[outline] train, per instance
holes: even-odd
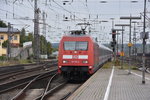
[[[66,78],[70,80],[75,79],[85,79],[90,76],[97,71],[100,67],[102,65],[106,62],[111,60],[112,58],[112,50],[107,47],[103,45],[99,45],[98,43],[94,42],[94,41],[90,36],[86,34],[81,31],[75,31],[68,35],[63,36],[59,44],[58,62],[58,73],[63,75]]]

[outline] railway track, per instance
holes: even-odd
[[[46,64],[40,65],[30,69],[25,69],[20,71],[8,72],[0,74],[0,84],[1,84],[8,80],[8,79],[11,80],[9,79],[15,80],[17,77],[18,75],[20,78],[20,75],[24,75],[23,74],[35,72],[40,70],[44,70],[50,67],[58,65],[56,64],[58,63],[49,65],[47,63]]]
[[[50,90],[44,95],[42,99],[36,99],[39,100],[66,100],[70,95],[71,97],[71,93],[72,94],[83,84],[76,84],[66,83],[64,84],[63,84],[57,87]]]
[[[56,70],[52,70],[54,71],[51,71],[40,74],[37,75],[26,79],[24,79],[16,83],[12,84],[13,83],[9,84],[11,86],[5,86],[3,87],[8,87],[3,89],[0,87],[1,88],[0,92],[1,96],[0,94],[0,100],[11,100],[12,98],[13,97],[19,93],[21,93],[18,91],[24,91],[29,88],[26,88],[31,85],[36,81],[39,81],[44,79],[45,78],[49,78],[51,74],[52,76],[54,74],[58,71]],[[40,84],[44,83],[46,81],[42,81]],[[20,99],[13,99],[16,100],[22,100]],[[38,85],[33,85],[35,86],[39,85],[37,84]],[[29,100],[31,99],[26,99]],[[26,89],[23,89],[24,88]]]
[[[56,78],[58,74],[56,74],[49,79],[51,80],[49,80],[44,92],[42,92],[44,93],[35,99],[36,100],[44,100],[53,92],[59,89],[67,83],[67,81],[65,80],[57,80],[57,82],[53,87],[52,84],[53,82]]]
[[[5,76],[0,77],[0,94],[8,91],[15,88],[16,87],[18,87],[26,84],[32,79],[40,74],[46,73],[54,70],[55,72],[57,71],[56,64],[57,66],[56,62],[55,64],[48,65],[48,64],[41,65],[37,67],[32,69],[28,69],[13,73],[7,74],[9,73],[5,74],[2,74]],[[52,67],[53,66],[55,67]]]
[[[56,73],[51,73],[51,74],[44,76],[46,75],[41,75],[37,76],[27,84],[26,85],[22,90],[21,88],[21,91],[14,96],[11,100],[52,100],[50,99],[57,100],[61,100],[59,99],[63,100],[70,96],[75,90],[81,86],[81,84],[75,84],[67,83],[67,80],[65,80]],[[45,83],[42,87],[34,89],[33,88],[32,86],[34,86],[38,84],[40,84],[39,80],[40,81],[43,81]],[[59,95],[61,92],[61,96],[60,94],[59,97],[58,98],[58,93]],[[34,90],[34,94],[33,92]],[[45,81],[46,80],[48,81]]]
[[[26,99],[27,100],[29,99],[30,100],[31,98],[29,97],[29,95],[27,95],[33,85],[38,84],[38,82],[39,80],[42,80],[46,78],[48,78],[49,79],[49,77],[52,77],[53,75],[56,75],[56,71],[53,72],[50,72],[50,73],[44,73],[44,74],[41,74],[37,76],[28,83],[28,84],[15,96],[11,100],[23,100],[23,99]],[[33,96],[32,97],[33,100],[34,100]],[[38,90],[37,90],[38,91]],[[41,94],[41,93],[40,94]],[[30,98],[30,99],[29,98]]]
[[[50,63],[52,64],[56,64],[57,62],[57,60],[53,60],[51,61],[46,61],[38,63],[28,64],[12,65],[13,66],[4,66],[2,67],[1,65],[0,70],[0,76],[7,74],[13,73],[27,69],[29,69],[39,66]]]
[[[56,75],[57,70],[50,71],[50,68],[53,68],[49,65],[45,64],[46,65],[39,65],[38,68],[34,70],[35,72],[37,69],[38,74],[33,75],[33,73],[31,76],[29,75],[25,78],[19,79],[16,77],[21,77],[20,75],[22,74],[24,77],[25,75],[27,76],[26,74],[28,71],[28,74],[33,71],[34,68],[33,69],[29,69],[23,70],[19,72],[13,73],[14,72],[10,72],[6,74],[1,74],[0,77],[0,94],[0,99],[4,100],[6,99],[9,100],[43,100],[53,98],[57,98],[56,100],[58,100],[58,97],[56,95],[54,96],[51,95],[54,94],[60,93],[60,91],[67,90],[67,92],[63,92],[63,93],[59,99],[64,99],[66,98],[74,92],[80,85],[81,84],[71,84],[67,83],[67,80],[65,80],[57,74]],[[9,81],[10,79],[14,81],[8,82],[10,81],[4,82],[8,79]],[[38,70],[42,70],[44,69],[46,71],[41,72]],[[57,63],[53,63],[52,66],[53,66]],[[4,97],[5,99],[3,99]],[[7,75],[8,74],[10,75]]]
[[[64,100],[68,98],[71,94],[75,92],[75,90],[76,90],[82,85],[81,83],[75,84],[68,83],[67,80],[65,80],[62,82],[61,83],[59,79],[59,82],[56,83],[55,78],[56,77],[58,76],[54,75],[49,81],[47,85],[45,90],[42,95],[41,95],[35,99],[33,100]]]
[[[16,88],[20,86],[22,86],[26,84],[32,80],[34,78],[42,74],[46,74],[52,72],[50,73],[57,72],[56,68],[55,70],[53,70],[41,73],[35,75],[29,76],[29,77],[17,80],[15,80],[15,81],[4,84],[1,84],[0,87],[1,91],[0,89],[0,94],[4,93],[11,90]]]
[[[67,80],[65,80],[62,82],[60,82],[60,81],[56,83],[55,79],[56,75],[52,77],[48,83],[44,93],[40,96],[33,100],[64,100],[68,98],[71,94],[75,92],[75,90],[76,90],[83,84],[81,83],[80,83],[76,84],[78,83],[74,84],[68,83]]]

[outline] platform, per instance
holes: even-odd
[[[146,74],[146,85],[142,84],[142,80],[141,76],[142,72],[134,70],[130,72],[132,72],[132,74],[128,74],[128,71],[126,70],[119,69],[113,66],[113,67],[106,69],[100,69],[76,91],[66,100],[150,100],[150,74]]]

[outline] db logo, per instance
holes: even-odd
[[[78,55],[73,55],[73,59],[78,59]]]

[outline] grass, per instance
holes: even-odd
[[[115,64],[115,67],[119,69],[121,69],[121,66],[119,60],[116,64],[113,60],[112,62],[108,62],[102,66],[102,68],[107,69],[107,68],[111,68],[111,66]],[[123,69],[128,69],[129,67],[128,63],[124,63],[123,65]],[[133,65],[131,65],[131,70],[137,70],[137,67]]]
[[[115,62],[116,69],[117,68],[121,69],[121,62],[119,61],[118,60],[116,64]],[[124,62],[123,65],[123,69],[129,69],[129,64]],[[137,70],[137,67],[133,65],[130,66],[131,70]]]
[[[123,65],[123,69],[129,69],[129,64],[128,63],[124,63]],[[130,66],[131,70],[137,70],[137,67],[133,65]],[[120,65],[119,67],[121,67]]]
[[[2,61],[1,63],[0,61],[0,66],[9,66],[11,64],[6,61]]]
[[[0,66],[8,66],[22,64],[26,64],[33,63],[33,61],[31,60],[12,60],[8,61],[2,61],[0,62]]]
[[[26,64],[33,63],[33,61],[29,60],[19,60],[19,63],[22,64]]]
[[[111,67],[113,64],[113,62],[108,62],[102,66],[102,68],[107,69],[107,68],[111,68]]]

